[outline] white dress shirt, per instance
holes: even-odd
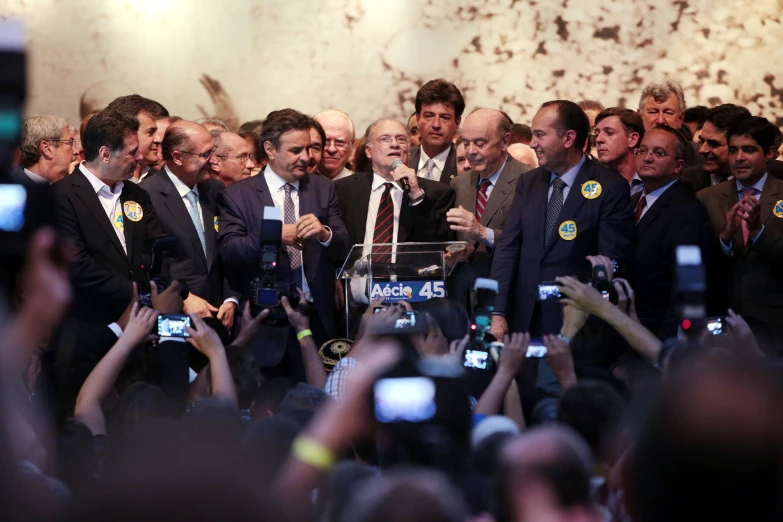
[[[32,172],[26,168],[24,168],[23,171],[26,176],[34,182],[40,184],[50,184],[50,183],[47,179]]]
[[[565,204],[571,188],[579,171],[586,160],[586,156],[583,154],[579,162],[573,167],[562,175],[560,178],[566,184],[563,191],[563,203]],[[558,174],[551,173],[550,182],[547,199],[548,202],[553,190],[553,184],[552,182]]]
[[[383,194],[385,190],[384,184],[389,182],[375,172],[373,175],[372,185],[368,208],[364,241],[364,245],[369,245],[373,243],[375,226],[377,215]],[[393,220],[392,242],[396,244],[398,232],[400,212],[404,194],[402,190],[398,184],[392,181],[392,188],[390,194],[392,198],[394,215]],[[371,253],[369,247],[365,247],[364,255]]]
[[[664,186],[663,186],[647,194],[643,192],[642,197],[646,197],[646,204],[644,209],[643,209],[639,219],[639,222],[663,193],[680,178],[676,178]]]
[[[437,155],[433,158],[434,166],[430,177],[426,176],[426,172],[425,165],[430,158],[429,157],[424,150],[423,145],[420,149],[420,159],[417,171],[417,175],[424,178],[439,181],[442,173],[445,167],[445,163],[451,150],[452,145]]]
[[[285,213],[285,186],[288,182],[284,180],[278,175],[267,165],[263,172],[264,176],[275,206],[280,209],[284,219]],[[301,217],[299,211],[299,200],[298,196],[299,190],[299,181],[292,182],[291,198],[294,205],[295,215],[297,219]],[[312,301],[312,297],[306,277],[304,266],[304,256],[303,254],[302,274],[303,288],[302,289],[308,301]],[[324,225],[329,230],[330,236],[326,242],[320,242],[323,246],[328,247],[332,240],[333,236],[330,228]]]
[[[753,196],[758,202],[768,175],[766,171],[762,178],[752,186],[754,190]],[[719,238],[723,253],[730,256],[733,255],[733,241],[729,241],[728,245]],[[745,187],[737,180],[735,180],[737,191],[738,202],[742,200],[743,196],[741,192]],[[762,223],[762,227],[758,234],[751,238],[749,238],[749,244],[751,245],[756,242],[764,230],[764,226]]]
[[[487,188],[487,200],[488,200],[499,178],[499,177],[505,166],[508,158],[508,154],[503,163],[497,171],[489,178],[490,184]],[[494,231],[491,227],[486,227],[486,238],[481,242],[485,245],[489,247],[494,247]],[[483,180],[482,178],[479,178],[479,186]]]
[[[347,168],[344,167],[342,171],[333,178],[331,179],[334,181],[348,177],[354,174],[353,173],[353,172]]]
[[[120,198],[124,185],[124,181],[118,181],[112,191],[107,185],[88,170],[83,162],[78,166],[91,185],[98,196],[99,201],[105,212],[126,254],[127,254],[127,248],[124,233],[124,217]],[[122,229],[118,226],[118,222],[123,223]]]

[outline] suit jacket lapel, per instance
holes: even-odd
[[[217,231],[215,229],[215,225],[214,200],[215,194],[210,193],[208,184],[205,182],[201,182],[198,187],[199,193],[199,198],[204,226],[206,252],[207,270],[211,270],[212,265],[217,253],[216,244]]]
[[[256,176],[255,175],[256,184],[255,182],[258,197],[263,207],[271,207],[275,206],[274,201],[272,197],[271,192],[266,182],[263,171]],[[263,216],[263,208],[261,212]],[[281,213],[283,210],[281,208]]]
[[[637,225],[637,236],[641,236],[644,232],[659,216],[663,214],[671,199],[675,185],[673,185],[657,198],[654,203],[647,211],[639,221]]]
[[[355,239],[357,244],[364,243],[366,232],[366,222],[369,209],[369,200],[371,196],[372,188],[372,181],[374,174],[370,171],[357,176],[354,181],[356,188],[356,198],[351,207],[353,213],[352,218]]]
[[[418,173],[418,167],[420,159],[421,147],[420,145],[411,150],[408,165],[409,168],[411,168]]]
[[[312,213],[313,203],[311,199],[312,195],[310,190],[308,190],[309,180],[309,175],[305,175],[299,182],[298,197],[299,201],[298,216],[299,218],[308,214]]]
[[[780,200],[781,184],[777,179],[768,174],[768,176],[761,194],[759,200],[761,206],[760,215],[761,223],[765,224],[772,214],[773,209],[778,201]],[[775,219],[780,219],[776,217]]]
[[[507,161],[490,195],[484,210],[480,221],[482,225],[486,226],[500,208],[508,196],[515,188],[515,180],[512,173],[513,166],[510,161]],[[474,184],[474,192],[477,192],[477,188]]]
[[[592,161],[586,159],[576,176],[573,185],[569,188],[569,192],[559,215],[556,221],[556,228],[565,221],[572,220],[583,204],[586,198],[581,193],[581,185],[593,177]],[[553,239],[549,243],[546,252],[558,242]],[[552,235],[557,234],[557,230],[553,230]],[[577,229],[577,234],[580,223],[576,223]]]
[[[199,258],[207,265],[207,261],[199,238],[189,212],[182,198],[174,185],[165,170],[156,175],[160,187],[160,191],[164,198],[164,205],[171,214],[182,229],[185,235],[199,254]],[[202,212],[205,206],[201,200]],[[205,228],[208,222],[204,218]],[[202,197],[200,191],[200,201]]]
[[[455,202],[457,206],[461,206],[465,209],[475,214],[477,199],[479,179],[478,173],[471,171],[464,175],[468,178],[465,180],[460,180],[460,181],[469,185],[466,190],[461,190],[456,193],[459,200]],[[486,206],[485,208],[485,214],[486,212]]]
[[[126,258],[128,257],[119,240],[111,222],[103,208],[96,193],[90,183],[81,171],[78,169],[71,175],[70,179],[74,187],[76,195],[83,203],[98,224],[108,236],[110,241],[122,256]],[[129,220],[123,220],[123,228],[127,225],[124,221],[131,221]]]
[[[456,161],[456,147],[453,145],[451,145],[450,150],[445,163],[444,168],[441,174],[440,181],[444,183],[449,184],[453,178],[457,176]]]
[[[538,251],[544,253],[545,236],[546,209],[551,173],[542,169],[538,181],[532,189],[533,193],[531,206],[534,208],[544,208],[543,212],[537,211],[529,213],[537,221],[531,224],[531,229],[540,231],[539,241],[537,245]]]

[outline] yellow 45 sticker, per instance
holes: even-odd
[[[585,198],[590,200],[595,199],[600,196],[602,192],[602,188],[601,184],[596,181],[591,180],[584,183],[581,187],[581,193]]]
[[[570,241],[577,237],[577,229],[576,225],[574,221],[569,220],[564,222],[560,225],[558,230],[561,238],[565,240]]]

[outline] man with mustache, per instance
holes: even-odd
[[[274,207],[279,209],[283,221],[281,243],[275,274],[279,281],[292,281],[315,310],[310,320],[312,333],[317,345],[337,336],[335,316],[335,273],[345,260],[349,245],[348,233],[341,218],[333,183],[324,177],[307,173],[312,164],[312,119],[292,108],[271,112],[266,118],[260,140],[269,162],[261,174],[233,184],[218,195],[219,228],[218,243],[221,256],[226,264],[231,288],[241,293],[243,302],[250,298],[250,283],[258,276],[262,250],[261,234],[265,208]],[[282,375],[305,379],[302,357],[296,332],[289,326],[263,326],[250,346],[260,366],[265,369],[267,376]]]
[[[456,159],[456,148],[453,143],[459,127],[465,103],[461,93],[455,85],[443,79],[428,81],[417,93],[415,103],[417,123],[422,145],[411,149],[408,166],[416,171],[417,176],[447,184],[457,176]]]
[[[768,161],[775,158],[775,126],[763,117],[749,117],[733,125],[727,132],[729,165],[734,179],[707,188],[699,192],[697,196],[707,209],[713,233],[718,236],[720,248],[728,259],[727,270],[724,275],[731,308],[746,320],[766,352],[778,355],[783,352],[783,274],[780,269],[783,258],[783,181],[771,176],[768,170]]]
[[[181,120],[170,124],[162,141],[162,153],[166,163],[161,170],[145,178],[140,184],[149,194],[161,225],[165,232],[177,238],[177,249],[170,261],[170,277],[186,284],[190,292],[184,303],[184,313],[194,313],[204,318],[216,315],[227,328],[231,329],[238,304],[237,295],[229,289],[225,277],[224,265],[218,254],[217,247],[216,201],[217,195],[225,186],[218,179],[205,179],[214,165],[219,161],[212,135],[204,126],[193,122]]]
[[[642,181],[637,173],[634,152],[643,139],[645,132],[641,117],[633,110],[613,107],[600,112],[595,119],[595,124],[592,132],[595,137],[596,149],[596,156],[600,163],[619,172],[629,184],[632,196],[642,191]]]

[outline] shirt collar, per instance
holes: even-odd
[[[508,155],[507,154],[503,162],[497,171],[491,176],[488,179],[493,187],[497,182],[501,173],[503,170],[505,166],[508,159]],[[479,176],[479,185],[483,180]]]
[[[442,172],[444,171],[445,163],[450,153],[452,145],[434,157],[433,158],[429,158],[423,148],[421,146],[421,152],[419,164],[419,170],[423,169],[428,159],[432,159],[436,167]]]
[[[371,191],[374,192],[380,188],[389,181],[385,179],[377,173],[373,172],[372,188]],[[396,189],[398,190],[402,190],[397,183],[392,182],[392,190]]]
[[[674,180],[663,186],[653,191],[648,194],[643,193],[643,195],[646,199],[646,203],[648,208],[671,186],[679,180],[679,178],[675,178]]]
[[[122,181],[118,181],[115,185],[113,193],[107,185],[88,170],[84,162],[81,162],[79,167],[93,188],[96,194],[100,192],[104,187],[115,195],[120,194],[125,183]]]
[[[25,168],[23,170],[26,176],[34,182],[40,184],[49,184],[49,181],[45,178],[36,174]]]
[[[181,180],[175,175],[174,175],[166,164],[164,167],[166,173],[174,185],[181,198],[182,197],[185,197],[189,192],[193,191],[198,196],[198,192],[197,185],[194,185],[193,189],[191,189]]]
[[[635,185],[633,184],[638,181],[640,184],[642,181],[642,180],[638,174],[638,173],[639,172],[635,173],[631,181],[631,185]]]
[[[567,187],[570,189],[573,185],[575,181],[576,176],[578,175],[579,171],[586,160],[586,156],[583,154],[580,160],[576,165],[560,176],[560,179],[565,182]],[[557,174],[551,172],[550,183]]]
[[[263,171],[264,176],[270,191],[277,191],[283,189],[284,185],[288,183],[277,174],[273,171],[268,164]],[[295,190],[299,191],[299,179],[297,181],[290,183],[294,188]]]
[[[759,193],[761,193],[765,184],[768,174],[766,171],[765,173],[752,187]],[[738,180],[734,180],[736,184],[738,193],[745,188]]]

